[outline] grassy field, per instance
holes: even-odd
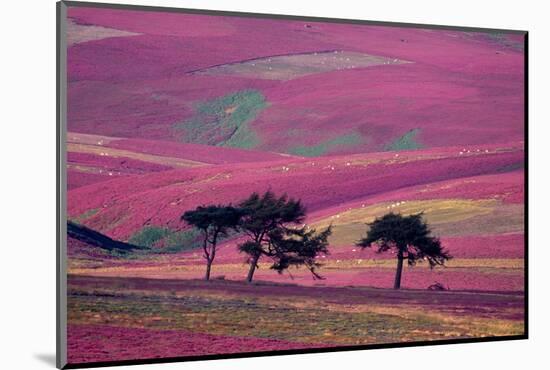
[[[225,339],[228,345],[226,351],[247,351],[251,348],[230,349],[236,338],[268,340],[274,341],[271,349],[355,345],[511,335],[523,334],[523,293],[435,292],[423,290],[410,290],[398,291],[372,288],[332,287],[307,287],[285,284],[263,283],[249,284],[225,281],[173,280],[86,277],[71,275],[69,279],[69,291],[68,310],[69,326],[75,329],[92,326],[97,329],[95,338],[81,338],[68,353],[77,362],[89,346],[97,345],[98,336],[103,341],[116,340],[116,335],[110,334],[114,329],[129,330],[138,329],[169,334],[178,331],[189,334],[207,333]],[[114,342],[107,347],[109,356],[125,359],[120,353],[114,353],[122,344]],[[185,355],[187,348],[181,348],[179,354],[177,343],[171,343],[172,355]],[[141,349],[138,344],[126,356],[139,355]],[[208,348],[192,353],[198,355],[208,353]]]

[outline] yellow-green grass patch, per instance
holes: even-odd
[[[179,264],[163,260],[150,260],[146,266],[127,264],[121,264],[113,266],[88,266],[82,263],[75,263],[70,265],[69,270],[71,274],[95,276],[123,276],[167,278],[201,278],[205,268],[204,264],[197,260],[192,264]],[[509,273],[523,273],[524,258],[499,259],[481,258],[479,259],[452,259],[446,263],[445,271],[458,270],[466,270],[492,274]],[[356,259],[332,260],[323,261],[319,271],[328,273],[332,271],[346,272],[351,270],[355,271],[375,269],[384,269],[395,270],[395,259]],[[244,263],[215,263],[212,270],[216,274],[232,274],[245,273],[248,265]],[[428,263],[419,262],[413,269],[425,270],[430,268]],[[263,271],[270,271],[271,263],[261,262],[258,267]],[[293,267],[288,270],[293,274],[306,271],[302,269]]]
[[[67,146],[67,151],[70,152],[93,154],[100,156],[120,158],[118,157],[134,159],[146,162],[176,167],[196,167],[205,165],[205,163],[196,161],[172,157],[162,156],[155,155],[135,152],[127,150],[111,148],[102,146],[77,143],[69,143]]]
[[[405,215],[423,213],[426,220],[431,227],[435,236],[457,236],[479,234],[494,234],[508,232],[523,232],[523,206],[515,204],[504,204],[494,199],[471,200],[467,199],[434,199],[425,200],[384,202],[369,206],[347,210],[315,222],[308,226],[321,229],[333,224],[333,233],[329,239],[330,245],[352,245],[365,236],[368,228],[366,224],[372,222],[376,217],[380,217],[390,212],[399,213]]]
[[[121,30],[99,26],[93,25],[85,25],[76,23],[75,21],[69,18],[67,22],[67,44],[70,46],[81,43],[115,37],[124,37],[140,35],[141,34],[137,33]]]
[[[273,56],[214,66],[191,72],[195,74],[218,75],[229,75],[242,77],[267,79],[276,80],[288,80],[308,75],[338,70],[350,70],[380,65],[396,65],[410,62],[398,59],[372,55],[357,52],[332,50],[334,51],[329,51]]]

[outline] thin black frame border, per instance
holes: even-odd
[[[529,338],[529,274],[528,269],[529,213],[528,196],[529,190],[528,149],[529,136],[528,125],[529,107],[528,90],[529,84],[528,65],[528,31],[522,30],[456,26],[334,18],[213,10],[94,2],[70,1],[63,0],[56,3],[56,154],[56,240],[57,244],[56,253],[56,367],[60,369],[70,369],[166,363],[276,356],[354,351],[374,349],[404,348],[408,347],[524,340]],[[67,91],[66,80],[66,45],[63,33],[67,7],[81,7],[191,14],[288,20],[381,26],[405,28],[421,28],[428,29],[515,34],[524,35],[524,212],[524,334],[520,335],[408,342],[402,343],[389,343],[289,350],[280,350],[194,356],[190,356],[79,363],[72,364],[67,362],[66,346],[67,342],[66,327],[66,306],[66,245],[63,231],[66,224],[66,212],[64,208],[66,197],[66,186],[65,165],[66,145],[64,141],[66,125],[66,95]]]

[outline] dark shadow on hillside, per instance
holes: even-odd
[[[136,249],[144,249],[141,247],[115,240],[114,240],[107,236],[89,228],[71,221],[67,221],[67,235],[72,238],[79,240],[90,245],[98,247],[107,250],[118,250],[124,252],[130,251]]]

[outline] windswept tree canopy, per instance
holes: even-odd
[[[280,273],[292,266],[305,266],[312,274],[315,279],[325,279],[315,271],[322,265],[315,259],[320,255],[328,255],[328,238],[331,234],[331,228],[330,226],[322,232],[318,233],[313,229],[308,230],[304,227],[294,230],[286,236],[282,233],[272,233],[270,239],[274,246],[273,265],[270,267]]]
[[[217,243],[222,236],[227,236],[229,231],[238,227],[239,222],[243,214],[243,211],[230,205],[211,205],[209,206],[198,206],[195,210],[187,211],[181,216],[181,220],[186,222],[190,225],[194,226],[203,232],[203,250],[207,265],[206,270],[205,279],[209,281],[211,266],[216,254]]]
[[[277,229],[282,230],[286,230],[288,224],[302,224],[305,218],[306,210],[300,201],[290,198],[285,194],[277,198],[272,191],[268,191],[261,196],[257,193],[253,193],[239,205],[244,213],[240,226],[246,234],[250,235],[252,239],[257,239],[262,242],[269,232]]]
[[[250,271],[246,280],[251,281],[259,259],[262,255],[270,258],[273,262],[272,269],[282,272],[291,266],[305,265],[311,272],[315,278],[322,278],[314,270],[320,265],[314,260],[318,254],[327,253],[327,239],[331,232],[330,228],[319,234],[312,230],[306,231],[305,225],[297,226],[304,223],[306,210],[300,201],[289,198],[286,194],[278,197],[271,190],[261,195],[254,193],[240,204],[244,214],[238,227],[250,238],[239,246],[240,251],[249,255]]]
[[[432,236],[428,225],[423,221],[422,214],[418,214],[407,216],[403,216],[399,214],[389,213],[380,218],[375,219],[372,223],[368,224],[369,228],[367,236],[359,241],[357,245],[364,248],[370,247],[373,245],[377,245],[377,252],[381,253],[390,250],[395,250],[397,259],[397,266],[394,284],[394,289],[400,289],[403,264],[405,258],[410,266],[415,265],[418,260],[427,260],[431,268],[439,265],[443,265],[445,261],[451,258],[450,254],[442,248],[440,241],[437,237]]]
[[[442,247],[439,239],[431,235],[431,231],[428,226],[424,221],[421,213],[408,216],[403,216],[399,214],[390,213],[378,218],[368,225],[369,229],[366,237],[360,240],[357,245],[364,248],[374,245],[378,248],[377,252],[381,253],[393,249],[403,253],[403,257],[406,258],[409,265],[415,265],[418,260],[427,260],[432,268],[438,265],[443,265],[445,261],[451,258],[450,254]]]
[[[201,230],[210,230],[214,233],[216,232],[225,234],[230,229],[237,225],[243,213],[240,209],[230,205],[226,206],[222,205],[210,205],[208,206],[198,206],[195,210],[187,211],[181,216],[181,220],[186,222],[190,225],[194,226]]]

